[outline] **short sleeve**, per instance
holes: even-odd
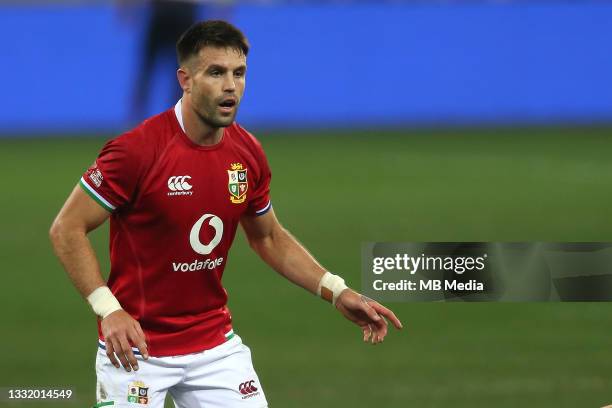
[[[259,168],[259,176],[254,183],[254,189],[249,202],[247,213],[251,215],[262,215],[268,212],[271,207],[270,190],[271,176],[271,172],[265,153],[258,143],[256,151]]]
[[[131,201],[137,186],[139,176],[140,162],[137,150],[125,135],[110,141],[104,146],[96,160],[81,177],[80,185],[97,203],[110,212],[127,204]]]

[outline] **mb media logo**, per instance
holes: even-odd
[[[186,195],[191,195],[194,193],[191,191],[192,187],[187,181],[192,178],[188,175],[183,176],[173,176],[169,178],[167,184],[170,191],[166,194],[169,196]]]
[[[241,383],[238,388],[239,392],[244,395],[242,398],[243,399],[249,398],[258,395],[258,388],[254,386],[255,380],[251,380]]]

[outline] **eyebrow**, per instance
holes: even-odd
[[[227,67],[220,65],[216,64],[212,64],[205,70],[207,71],[218,70],[224,72],[228,70]],[[246,65],[242,64],[234,69],[234,71],[241,70],[246,70]]]

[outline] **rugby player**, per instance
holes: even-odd
[[[168,391],[178,407],[267,407],[267,401],[252,363],[250,351],[232,329],[232,320],[221,280],[238,224],[243,227],[251,247],[270,267],[292,282],[332,303],[341,314],[361,328],[364,341],[381,343],[387,334],[387,318],[398,329],[402,325],[391,310],[347,287],[342,278],[325,270],[277,220],[270,199],[271,172],[264,151],[256,138],[234,121],[244,92],[249,45],[242,32],[225,21],[208,21],[195,24],[177,42],[178,68],[177,77],[184,94],[175,106],[108,142],[71,193],[51,227],[50,235],[55,251],[77,290],[89,303],[98,317],[99,344],[96,362],[97,386],[97,406],[162,408]],[[87,234],[105,222],[110,217],[110,276],[105,283]]]

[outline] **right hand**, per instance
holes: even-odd
[[[144,333],[141,328],[140,324],[125,311],[121,309],[112,313],[101,321],[101,325],[102,333],[105,339],[106,349],[106,353],[112,363],[116,368],[120,367],[117,356],[125,369],[128,373],[132,368],[136,371],[139,367],[130,344],[130,341],[138,349],[145,360],[149,357]]]

